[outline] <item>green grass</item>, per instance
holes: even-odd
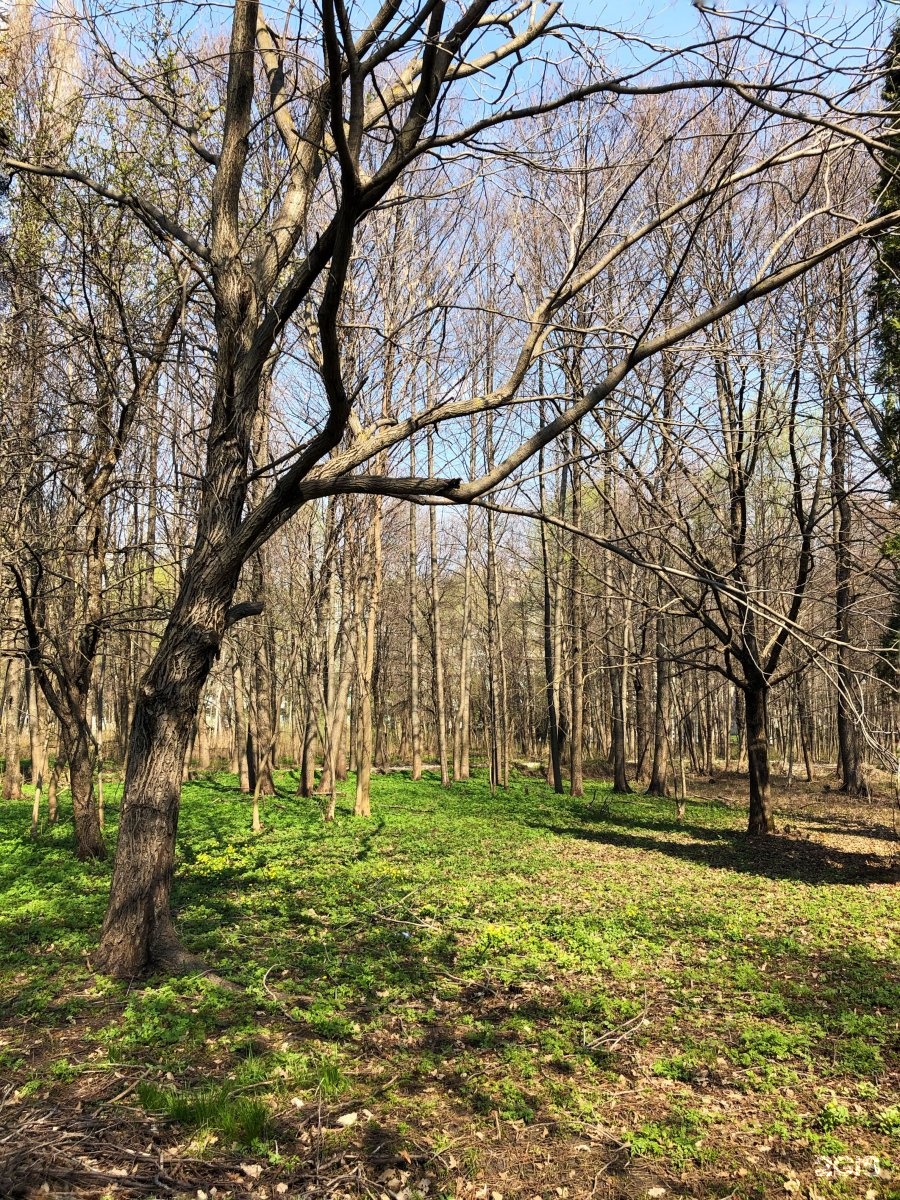
[[[189,1129],[218,1135],[227,1145],[254,1150],[264,1144],[270,1132],[271,1120],[266,1104],[261,1100],[237,1096],[227,1086],[215,1085],[197,1088],[192,1090],[161,1087],[151,1082],[141,1082],[137,1089],[138,1096],[148,1112],[165,1115]]]
[[[184,786],[174,906],[184,942],[244,990],[236,995],[203,978],[153,981],[132,989],[91,975],[89,958],[103,914],[110,865],[77,863],[67,822],[31,841],[29,803],[0,807],[0,1062],[32,1096],[79,1085],[81,1072],[142,1063],[151,1073],[135,1094],[144,1110],[180,1129],[215,1133],[221,1146],[263,1148],[290,1144],[292,1122],[312,1104],[365,1109],[412,1144],[436,1148],[507,1122],[523,1128],[550,1122],[558,1137],[578,1140],[598,1129],[666,1172],[731,1172],[739,1167],[765,1191],[778,1153],[809,1172],[822,1152],[899,1154],[897,888],[862,877],[850,863],[806,859],[790,839],[756,847],[741,835],[742,816],[724,806],[692,803],[679,823],[671,803],[598,791],[598,803],[555,796],[540,782],[519,778],[492,799],[481,777],[443,792],[435,778],[376,777],[371,821],[352,818],[348,790],[333,824],[323,825],[317,804],[295,797],[293,776],[283,774],[277,799],[263,804],[264,831],[251,834],[249,802],[226,774]],[[108,786],[107,815],[115,820],[117,792]],[[768,1159],[752,1149],[772,1142]],[[472,1162],[487,1152],[475,1141]]]

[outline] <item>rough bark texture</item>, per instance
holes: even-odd
[[[83,727],[73,732],[64,733],[69,774],[72,810],[76,841],[76,855],[80,860],[106,858],[106,847],[103,839],[98,808],[94,798],[93,778],[96,763],[94,749],[87,728]]]
[[[20,719],[24,680],[24,664],[20,658],[14,656],[9,665],[7,679],[7,694],[6,709],[4,713],[4,753],[5,763],[2,794],[4,800],[16,800],[22,797],[22,777],[20,755]]]
[[[155,658],[140,685],[130,736],[130,746],[110,899],[95,962],[98,970],[124,979],[139,976],[151,965],[176,970],[194,960],[180,947],[171,918],[170,901],[180,800],[182,768],[200,695],[224,632],[225,616],[237,579],[206,582],[198,563],[195,575],[190,569]]]
[[[768,744],[767,713],[768,688],[764,682],[757,682],[752,686],[747,686],[744,691],[750,795],[748,835],[759,836],[775,832],[775,825],[771,810],[769,749]]]

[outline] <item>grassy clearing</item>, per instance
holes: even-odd
[[[176,905],[184,941],[243,989],[238,995],[197,977],[127,988],[92,976],[89,957],[104,906],[109,866],[75,862],[65,824],[31,843],[27,803],[0,809],[0,997],[3,1007],[0,1066],[13,1091],[7,1111],[77,1103],[89,1108],[128,1090],[108,1111],[129,1115],[137,1142],[166,1146],[168,1159],[206,1160],[222,1194],[331,1195],[325,1178],[347,1176],[334,1193],[356,1195],[363,1177],[387,1195],[476,1195],[483,1187],[509,1197],[661,1195],[732,1196],[900,1196],[900,982],[896,877],[863,856],[788,835],[757,847],[742,837],[743,814],[718,803],[692,803],[679,823],[670,803],[597,791],[585,803],[552,795],[540,781],[521,779],[492,799],[482,778],[444,793],[433,778],[414,784],[398,774],[373,781],[373,819],[355,820],[344,802],[333,826],[323,826],[316,805],[293,796],[293,777],[284,774],[278,799],[265,805],[263,834],[251,835],[249,802],[226,774],[185,786]]]

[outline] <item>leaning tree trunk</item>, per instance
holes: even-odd
[[[758,836],[774,833],[775,825],[771,810],[770,773],[767,719],[768,685],[763,681],[755,681],[744,689],[750,796],[748,835]]]
[[[207,580],[203,562],[188,565],[185,579],[153,661],[140,684],[129,739],[129,751],[110,898],[95,962],[98,970],[122,978],[132,978],[152,965],[174,970],[195,960],[180,947],[171,917],[170,902],[180,801],[182,768],[199,699],[224,633],[226,613],[237,582],[236,576]]]

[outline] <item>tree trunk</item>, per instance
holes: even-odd
[[[309,797],[314,794],[316,785],[315,774],[316,750],[319,734],[319,709],[316,693],[315,646],[308,646],[304,675],[304,688],[305,710],[303,728],[303,739],[298,792],[301,796]]]
[[[19,800],[22,794],[22,777],[20,753],[20,721],[24,683],[24,661],[16,655],[10,660],[7,678],[7,701],[4,716],[4,748],[5,764],[2,795],[4,800]]]
[[[232,661],[233,696],[234,712],[234,752],[237,759],[240,792],[247,794],[251,791],[248,751],[248,732],[247,705],[241,664],[238,650],[235,646]]]
[[[670,722],[671,694],[666,624],[666,617],[661,613],[657,613],[655,634],[656,680],[653,734],[653,755],[650,781],[647,790],[647,795],[664,797],[668,794],[667,781],[669,762],[669,739],[668,730]]]
[[[61,755],[58,755],[51,772],[48,788],[48,820],[50,824],[55,824],[58,819],[58,791],[59,779],[62,765],[61,760]]]
[[[76,856],[82,860],[106,858],[106,849],[102,834],[98,809],[94,795],[93,780],[95,764],[95,755],[88,728],[86,724],[73,731],[64,732],[66,757],[69,769],[70,791],[76,842]]]
[[[620,663],[615,663],[610,672],[610,682],[612,697],[611,732],[612,738],[612,760],[614,780],[613,787],[615,792],[628,795],[631,791],[627,778],[626,766],[625,721],[623,707],[623,693],[622,680],[624,672]]]
[[[40,689],[33,669],[29,669],[26,676],[27,688],[29,735],[31,762],[31,781],[35,788],[42,788],[46,772],[46,762]]]
[[[847,430],[839,405],[833,397],[831,403],[830,438],[832,463],[831,482],[833,505],[833,538],[835,561],[835,627],[837,643],[837,683],[836,716],[841,790],[854,798],[868,796],[869,790],[862,762],[858,715],[854,710],[854,699],[861,697],[856,674],[852,667],[851,626],[854,599],[852,577],[852,514],[847,488],[846,444]]]
[[[254,657],[253,672],[252,738],[254,751],[251,786],[262,798],[275,795],[273,768],[277,759],[277,749],[269,749],[277,740],[276,681],[274,665],[274,624],[265,610],[260,620],[261,624]],[[255,578],[254,593],[260,600],[264,598],[265,578],[265,569],[261,565]]]
[[[215,571],[208,560],[191,562],[154,659],[140,684],[129,740],[129,751],[110,898],[95,962],[98,970],[122,978],[136,977],[153,964],[174,970],[198,961],[180,947],[171,917],[170,901],[181,790],[181,773],[200,696],[223,636],[226,613],[238,580]]]
[[[197,719],[195,742],[198,769],[202,771],[208,771],[210,767],[210,748],[205,697],[202,697]]]
[[[560,754],[558,718],[556,703],[556,665],[554,661],[554,626],[551,595],[550,571],[546,524],[541,520],[540,530],[542,565],[543,629],[545,685],[547,704],[548,737],[550,761],[549,766],[553,789],[558,795],[564,791],[563,787]],[[540,508],[544,513],[544,455],[541,449],[538,460]]]
[[[443,651],[438,574],[437,528],[437,509],[432,505],[429,510],[430,560],[430,589],[434,687],[437,730],[437,744],[442,786],[447,787],[451,784],[448,763]],[[434,475],[433,438],[429,430],[428,439],[428,475]]]
[[[571,659],[570,692],[571,725],[569,746],[570,764],[570,794],[574,797],[582,797],[584,793],[583,764],[584,756],[584,648],[585,640],[581,569],[577,537],[573,534],[570,548],[571,558],[570,581],[571,607]],[[580,436],[576,433],[573,438],[572,469],[572,525],[575,530],[580,527],[582,500],[581,465],[579,460],[581,451]]]
[[[761,680],[744,688],[750,794],[748,835],[758,836],[774,833],[775,825],[771,810],[769,757],[767,717],[768,686]]]
[[[343,777],[340,768],[343,752],[343,742],[346,723],[349,692],[353,674],[354,656],[351,643],[352,631],[352,618],[349,593],[345,593],[344,601],[345,607],[339,634],[339,642],[341,646],[341,669],[336,689],[331,713],[326,715],[326,734],[323,769],[318,789],[319,794],[329,797],[325,811],[325,820],[333,820],[336,782]]]
[[[364,817],[371,816],[370,786],[374,743],[372,717],[372,689],[375,661],[377,623],[382,581],[382,539],[381,526],[382,498],[375,496],[371,541],[372,548],[371,567],[367,590],[367,612],[359,614],[359,632],[355,735],[356,751],[356,789],[354,815]]]
[[[470,778],[470,719],[471,715],[470,678],[472,631],[472,566],[473,508],[469,506],[466,513],[466,529],[462,626],[460,656],[458,705],[454,725],[454,779],[463,780]],[[475,478],[477,449],[476,420],[474,414],[471,419],[470,454],[470,476]]]
[[[410,504],[408,530],[408,605],[410,672],[409,676],[411,765],[411,778],[415,781],[420,779],[422,772],[422,737],[420,703],[420,680],[418,614],[418,561],[417,538],[417,509],[415,504]],[[411,438],[410,452],[411,474],[415,475],[415,448]]]

